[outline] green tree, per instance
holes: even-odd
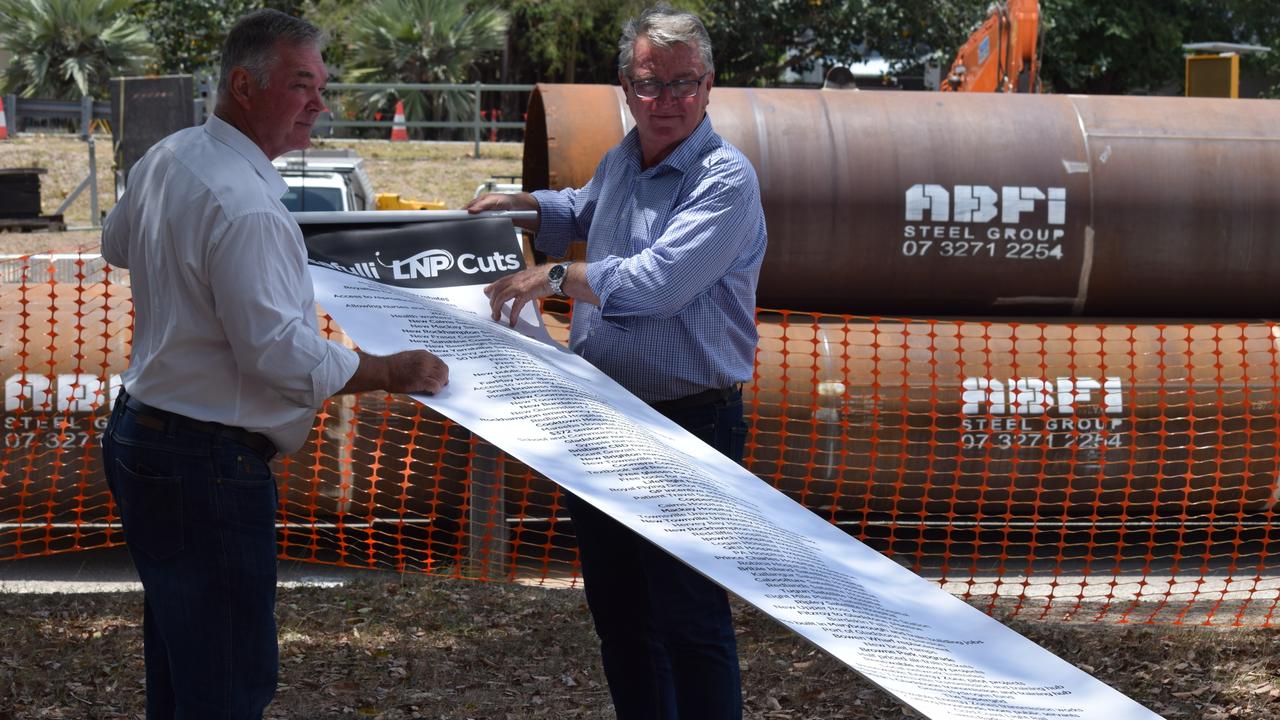
[[[364,10],[367,0],[303,0],[299,11],[300,15],[325,30],[329,37],[329,41],[324,53],[325,60],[336,79],[348,79],[342,77],[344,69],[349,65],[349,36],[355,20]]]
[[[241,15],[260,7],[268,7],[299,16],[303,14],[304,4],[296,0],[275,0],[268,2],[257,0],[139,0],[132,12],[152,33],[156,49],[156,58],[150,69],[154,72],[168,74],[177,73],[218,75],[221,46],[234,23]]]
[[[703,13],[716,50],[717,82],[724,85],[768,85],[778,83],[787,69],[802,73],[816,67],[824,69],[859,61],[872,51],[880,53],[897,72],[918,72],[926,61],[949,64],[960,45],[985,14],[990,0],[703,0]]]
[[[400,83],[463,83],[481,80],[479,64],[485,55],[500,51],[504,46],[509,19],[505,12],[495,7],[471,8],[466,0],[377,0],[356,16],[350,31],[349,64],[344,79],[355,82]],[[426,93],[388,90],[365,94],[365,100],[369,109],[387,113],[398,99],[404,101],[407,119],[461,119],[471,117],[473,104],[472,93],[461,91]]]
[[[990,5],[989,0],[898,0],[894,2],[868,2],[863,14],[864,42],[867,47],[875,49],[899,72],[919,72],[926,61],[947,69],[954,60],[956,54],[968,37],[986,18]]]
[[[983,14],[990,0],[675,0],[671,5],[700,14],[714,43],[718,85],[766,85],[778,83],[785,69],[803,71],[816,66],[827,67],[859,60],[867,49],[876,49],[903,68],[917,66],[930,54],[951,56]],[[650,3],[646,0],[499,0],[511,14],[508,71],[502,75],[504,81],[616,83],[617,44],[623,23]]]
[[[1118,94],[1155,93],[1181,87],[1184,69],[1183,43],[1212,40],[1273,46],[1274,51],[1266,55],[1246,57],[1241,65],[1248,71],[1265,74],[1273,84],[1280,80],[1280,17],[1274,0],[1170,0],[1160,3],[1118,3],[1107,0],[1040,0],[1040,34],[1041,76],[1047,91],[1062,93]],[[989,14],[987,0],[889,0],[866,3],[860,13],[864,46],[875,49],[901,69],[926,57],[946,69],[965,40]],[[1274,84],[1269,92],[1280,95],[1280,84]]]
[[[141,72],[153,50],[145,30],[128,12],[134,0],[0,0],[0,46],[10,51],[13,57],[3,77],[4,91],[31,97],[55,99],[76,99],[88,95],[101,98],[107,95],[107,82],[110,76]]]
[[[1183,54],[1182,48],[1195,13],[1194,2],[1153,3],[1117,3],[1101,0],[1043,0],[1041,6],[1042,80],[1049,91],[1097,94],[1153,93],[1179,78],[1182,72]]]
[[[948,68],[959,48],[989,13],[990,0],[673,0],[672,5],[699,13],[707,24],[716,51],[717,85],[776,85],[786,69],[827,68],[857,60],[875,50],[900,74],[919,74],[925,61]],[[1117,3],[1106,0],[1041,0],[1041,74],[1047,90],[1062,93],[1148,93],[1180,88],[1184,64],[1182,43],[1215,40],[1272,46],[1272,53],[1244,57],[1243,71],[1268,76],[1271,96],[1280,96],[1280,13],[1275,11],[1276,0],[1170,0],[1160,3]],[[648,4],[648,0],[489,0],[510,12],[506,52],[478,59],[474,66],[486,80],[616,83],[616,44],[623,22]],[[366,12],[355,8],[355,0],[307,0],[308,13],[335,18],[330,27],[340,37]],[[326,57],[339,59],[344,48],[333,48]]]
[[[1269,86],[1263,92],[1263,97],[1280,98],[1280,15],[1275,0],[1228,0],[1224,3],[1208,3],[1217,10],[1218,18],[1197,24],[1188,34],[1188,42],[1212,41],[1230,42],[1270,47],[1270,52],[1243,56],[1241,63],[1242,74],[1261,76]]]
[[[135,15],[152,31],[157,52],[151,71],[164,74],[217,74],[220,47],[236,18],[255,5],[251,0],[144,0],[136,5]]]
[[[1043,56],[1042,76],[1049,91],[1101,94],[1145,94],[1182,87],[1185,65],[1183,43],[1217,41],[1277,46],[1280,41],[1280,19],[1273,0],[1173,0],[1163,3],[1115,3],[1104,0],[1041,0],[1041,12]],[[1280,80],[1280,58],[1274,57],[1280,46],[1270,56],[1246,57],[1243,66]]]
[[[509,35],[509,43],[516,67],[508,69],[507,76],[535,82],[548,81],[570,83],[581,82],[604,83],[616,82],[617,72],[616,62],[617,46],[623,22],[641,10],[644,4],[641,0],[503,0],[503,5],[510,13],[512,20]]]
[[[715,49],[717,84],[733,86],[766,85],[776,83],[787,69],[803,72],[815,66],[862,59],[864,44],[864,17],[869,3],[862,0],[706,0],[702,14]]]

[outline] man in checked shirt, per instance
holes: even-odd
[[[754,319],[757,280],[767,241],[757,177],[745,156],[715,133],[705,112],[715,76],[709,37],[697,16],[658,5],[626,24],[620,43],[619,76],[636,127],[605,156],[584,188],[509,195],[488,194],[469,203],[468,210],[537,210],[539,218],[522,226],[537,233],[534,246],[552,257],[564,257],[572,241],[587,241],[587,262],[538,265],[499,280],[486,288],[495,321],[509,301],[512,324],[526,302],[554,294],[575,299],[570,348],[657,410],[737,462],[742,462],[746,429],[740,387],[752,374],[757,335]],[[568,502],[580,548],[586,595],[601,642],[603,661],[618,718],[741,718],[741,691],[732,620],[725,591],[582,500],[569,495]]]

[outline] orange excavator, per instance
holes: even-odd
[[[939,89],[943,91],[970,92],[1040,92],[1038,47],[1039,5],[1038,0],[1008,0],[994,4],[989,16],[958,51],[954,62]]]

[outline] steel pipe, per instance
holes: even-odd
[[[1274,286],[1280,279],[1280,103],[1272,100],[713,88],[708,112],[717,131],[746,154],[759,175],[770,241],[759,290],[760,306],[812,311],[880,315],[1178,318],[1243,318],[1274,316]],[[530,98],[524,154],[525,189],[579,187],[591,176],[600,158],[634,124],[618,86],[540,84]]]

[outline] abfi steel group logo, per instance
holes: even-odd
[[[962,415],[988,414],[997,415],[1042,415],[1052,412],[1062,415],[1076,414],[1079,404],[1100,404],[1105,415],[1120,415],[1125,412],[1122,382],[1119,377],[1089,378],[1060,377],[1055,379],[1023,378],[1000,379],[979,377],[966,377],[962,384]]]
[[[1066,221],[1066,188],[1050,187],[1044,190],[1030,186],[1003,186],[999,194],[991,187],[978,185],[956,185],[950,192],[940,184],[915,184],[906,191],[905,204],[905,221],[916,222],[927,220],[933,222],[989,223],[999,215],[1002,224],[1019,224],[1023,214],[1035,211],[1039,202],[1045,201],[1045,219],[1048,225],[1063,225]]]

